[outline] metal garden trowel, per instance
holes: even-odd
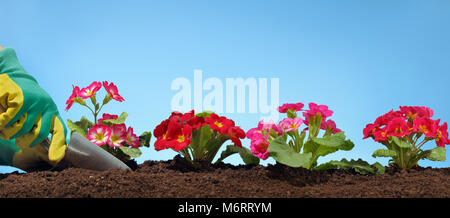
[[[104,171],[110,169],[118,169],[125,170],[130,169],[127,165],[103,149],[98,146],[77,133],[74,132],[68,145],[66,149],[64,158],[55,166],[55,168],[62,169],[69,167],[75,167],[80,168],[100,171]],[[48,140],[43,140],[45,141],[41,144],[48,149],[49,145]]]

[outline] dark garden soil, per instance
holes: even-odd
[[[311,171],[301,168],[290,168],[282,165],[256,166],[235,166],[227,164],[205,167],[199,170],[192,168],[177,156],[174,160],[166,161],[147,161],[137,167],[136,171],[129,171],[111,170],[102,172],[73,168],[66,169],[62,171],[44,171],[21,174],[14,173],[8,174],[0,174],[0,197],[59,197],[70,198],[74,197],[89,198],[161,198],[196,198],[200,197],[217,198],[291,198],[295,197],[318,198],[450,198],[450,168],[420,168],[405,170],[389,167],[384,175],[362,175],[341,170]]]

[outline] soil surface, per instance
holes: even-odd
[[[15,173],[7,174],[0,174],[0,197],[7,198],[23,197],[44,198],[48,197],[79,198],[178,198],[236,198],[380,198],[450,198],[450,168],[420,168],[404,170],[388,167],[384,175],[362,175],[341,170],[312,171],[301,168],[292,168],[281,165],[255,166],[235,166],[227,164],[221,164],[200,169],[194,169],[177,156],[174,160],[166,161],[147,161],[140,165],[133,171],[112,170],[101,172],[74,168],[70,168],[60,171],[45,171],[22,174]]]

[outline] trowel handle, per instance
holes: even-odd
[[[50,146],[50,142],[48,138],[46,138],[42,143],[41,141],[41,145],[45,148],[46,148],[48,152]]]

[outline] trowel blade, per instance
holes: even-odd
[[[104,171],[110,169],[118,169],[125,170],[130,169],[128,166],[114,156],[95,144],[77,133],[73,133],[70,141],[67,147],[65,156],[63,160],[68,162],[74,166],[80,168],[95,170],[100,171]]]

